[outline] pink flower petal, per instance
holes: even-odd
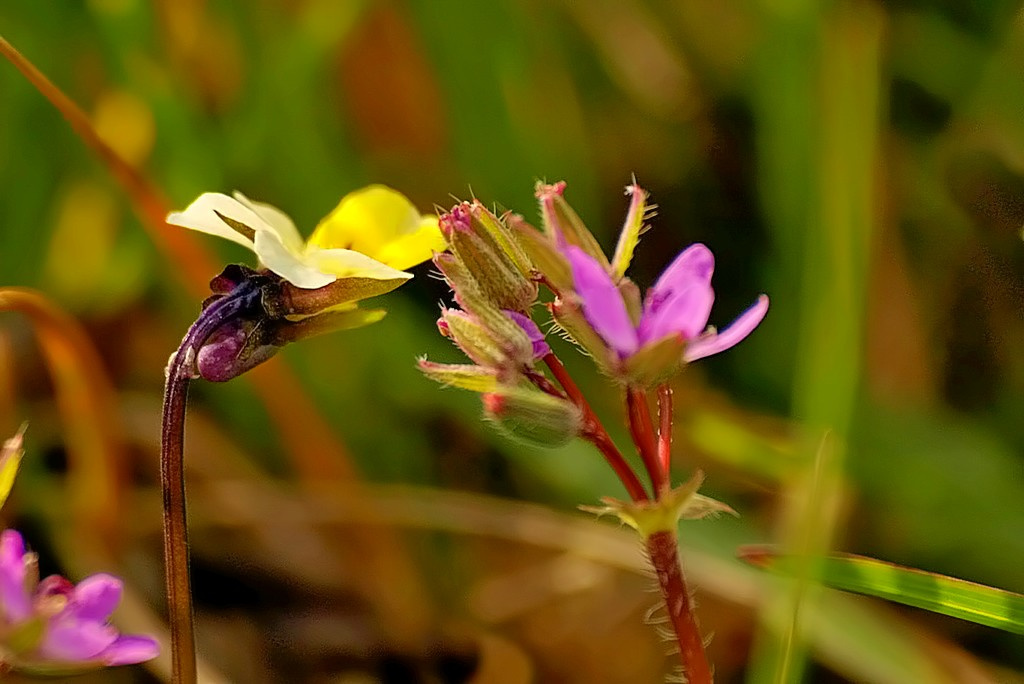
[[[116,641],[119,632],[113,627],[103,623],[90,621],[62,620],[50,621],[39,649],[40,654],[49,660],[68,661],[73,662],[91,660],[97,657]]]
[[[101,573],[86,578],[76,586],[72,595],[67,609],[76,619],[103,622],[108,619],[120,601],[123,583],[120,579],[111,575]]]
[[[550,348],[546,341],[543,333],[532,319],[525,315],[515,311],[509,310],[502,311],[522,328],[532,343],[533,355],[534,360],[540,359],[550,353]]]
[[[724,351],[736,345],[758,326],[766,314],[769,306],[769,298],[765,295],[761,295],[755,303],[743,313],[731,324],[721,332],[699,337],[689,342],[684,351],[684,358],[687,363]]]
[[[594,259],[581,249],[572,245],[567,245],[563,251],[570,264],[573,276],[575,290],[581,301],[585,318],[606,343],[622,356],[626,356],[635,352],[639,344],[636,330],[616,285],[602,266]]]
[[[102,653],[101,657],[105,665],[114,666],[134,664],[151,660],[159,655],[160,648],[158,642],[153,638],[142,635],[122,635]]]
[[[17,623],[29,617],[31,613],[31,597],[26,587],[25,546],[21,536],[16,530],[5,530],[0,537],[0,622]]]
[[[663,299],[667,298],[672,292],[679,292],[692,287],[709,287],[714,268],[714,257],[710,249],[700,243],[695,243],[684,250],[666,267],[655,283],[647,293],[646,299],[651,306],[658,307]]]

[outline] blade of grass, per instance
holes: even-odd
[[[85,538],[97,538],[116,548],[123,507],[123,471],[125,464],[123,441],[114,388],[106,374],[97,351],[78,322],[36,292],[19,288],[0,288],[0,312],[18,312],[29,319],[37,336],[55,388],[56,400],[66,433],[65,445],[68,457],[68,481],[70,518],[75,529]]]
[[[766,603],[762,611],[762,629],[755,643],[751,682],[801,682],[807,667],[807,627],[800,615],[820,597],[815,588],[818,571],[814,559],[825,555],[838,522],[839,503],[842,499],[846,443],[859,384],[862,349],[864,295],[875,208],[881,46],[883,13],[876,7],[842,1],[821,9],[812,2],[785,12],[765,8],[775,34],[764,41],[785,58],[781,63],[765,54],[766,70],[759,75],[761,115],[767,123],[760,138],[768,168],[788,167],[782,179],[767,173],[762,189],[783,245],[801,256],[802,263],[790,265],[800,274],[798,323],[793,401],[795,414],[806,426],[805,441],[826,432],[830,437],[811,471],[793,478],[784,490],[781,538],[786,549],[800,560],[793,573],[797,579]]]
[[[821,563],[821,581],[827,586],[845,591],[871,596],[1019,634],[1024,635],[1024,595],[960,579],[853,554],[839,554],[827,557]],[[750,564],[777,572],[788,573],[793,559],[769,549],[752,547],[740,550],[739,556]]]

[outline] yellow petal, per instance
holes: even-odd
[[[355,250],[395,268],[406,268],[429,258],[435,245],[443,245],[434,218],[432,225],[418,211],[404,195],[386,186],[372,185],[346,195],[332,212],[320,222],[309,241],[309,245],[327,249]],[[432,231],[437,231],[437,240],[433,239]],[[395,243],[405,245],[391,247]]]
[[[431,258],[434,252],[441,252],[445,250],[446,245],[438,225],[437,216],[423,216],[420,220],[420,227],[414,232],[401,237],[383,246],[375,257],[380,261],[396,269],[404,270],[421,263]]]

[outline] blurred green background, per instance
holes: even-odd
[[[626,211],[623,188],[634,174],[660,208],[634,262],[632,278],[645,287],[683,245],[705,241],[718,259],[713,323],[724,326],[762,291],[773,299],[768,319],[742,346],[690,368],[677,383],[676,481],[701,466],[713,494],[734,506],[743,518],[686,524],[682,529],[720,681],[761,681],[771,670],[771,638],[757,631],[754,607],[769,590],[733,557],[738,544],[801,540],[1024,592],[1024,14],[1010,0],[861,2],[664,0],[335,1],[90,0],[82,3],[10,2],[0,4],[0,32],[87,112],[100,135],[181,208],[202,191],[241,192],[284,209],[306,233],[351,189],[375,181],[401,189],[425,212],[471,196],[535,219],[534,182],[567,180],[567,197],[609,250]],[[448,295],[427,267],[384,302],[391,313],[381,324],[288,347],[260,383],[194,384],[188,444],[201,653],[229,681],[656,681],[671,666],[643,614],[654,598],[633,565],[614,561],[618,530],[590,522],[573,507],[624,493],[597,454],[582,443],[550,452],[509,442],[481,424],[476,396],[438,388],[417,374],[416,356],[456,363],[459,354],[435,333],[436,305]],[[36,287],[85,326],[117,394],[115,421],[124,449],[116,567],[151,610],[162,611],[156,453],[163,366],[200,307],[187,267],[158,246],[105,166],[13,67],[0,67],[0,286]],[[836,624],[837,641],[814,635],[807,681],[924,681],[936,667],[951,681],[1021,681],[1024,640],[997,631],[863,599],[864,625]],[[24,317],[0,315],[0,418],[5,436],[29,419],[25,472],[4,515],[43,555],[45,567],[73,574],[100,570],[68,550],[63,479],[73,477],[72,432],[62,431],[44,358]],[[617,390],[601,381],[579,353],[557,348],[618,437],[625,438]],[[253,259],[234,245],[203,237],[189,244],[223,263]],[[870,637],[884,623],[911,637],[895,657]],[[552,512],[514,508],[509,501],[541,502]],[[828,453],[819,480],[812,480],[814,454]],[[103,676],[150,681],[142,670]]]

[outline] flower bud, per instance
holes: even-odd
[[[230,319],[203,343],[196,354],[196,369],[201,377],[210,382],[224,382],[238,376],[272,357],[280,349],[269,340],[269,325],[260,325],[259,319]]]
[[[476,232],[488,235],[496,244],[500,250],[526,279],[531,279],[533,274],[533,264],[513,233],[503,220],[498,218],[478,201],[474,200],[468,208],[473,220],[473,227]]]
[[[596,239],[574,210],[565,200],[563,195],[566,185],[564,181],[552,185],[537,183],[535,194],[539,201],[545,232],[560,245],[564,242],[578,247],[600,263],[606,271],[611,272],[611,267],[608,260]]]
[[[522,387],[510,387],[482,395],[485,417],[492,421],[510,436],[539,446],[552,447],[561,446],[580,434],[583,422],[581,410],[570,401],[533,389]]]
[[[478,285],[482,294],[497,309],[526,310],[536,299],[537,287],[519,268],[485,229],[479,221],[474,222],[469,203],[457,206],[440,218],[441,229],[450,250],[462,263]]]
[[[507,224],[539,273],[543,276],[549,286],[558,293],[571,291],[573,283],[570,265],[566,259],[557,248],[553,238],[544,234],[529,224],[520,215],[508,213],[505,217]]]
[[[503,350],[477,318],[464,311],[447,308],[442,310],[441,318],[438,322],[438,327],[444,335],[452,339],[459,348],[472,360],[477,364],[489,368],[501,368],[507,364],[507,356]]]

